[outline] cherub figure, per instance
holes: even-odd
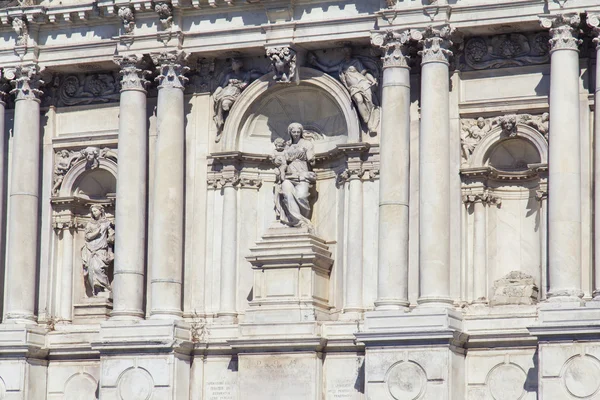
[[[273,79],[279,82],[287,83],[292,82],[296,72],[296,52],[288,47],[267,48],[266,54],[271,60],[274,73]]]
[[[276,182],[278,183],[282,182],[285,177],[287,169],[287,161],[285,151],[285,149],[288,144],[283,138],[276,138],[273,143],[274,143],[275,149],[272,156],[273,163],[277,166],[276,177]]]
[[[55,155],[54,178],[54,183],[52,189],[52,196],[58,196],[60,188],[66,174],[72,166],[73,162],[77,157],[72,155],[66,150],[59,150]]]
[[[469,157],[473,152],[476,146],[483,137],[489,132],[490,128],[486,123],[484,118],[479,117],[474,125],[462,130],[461,137],[461,141],[462,157],[464,161],[467,161]]]

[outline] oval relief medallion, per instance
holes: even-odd
[[[70,377],[65,386],[64,394],[64,398],[70,400],[93,400],[97,399],[96,395],[97,387],[97,383],[94,378],[87,374],[79,373]]]
[[[577,398],[587,398],[597,393],[600,388],[600,366],[598,360],[589,356],[577,356],[567,361],[566,366],[563,371],[562,377],[564,386],[571,395]]]
[[[502,364],[495,367],[489,372],[486,380],[488,388],[493,399],[496,400],[520,400],[525,393],[524,386],[526,379],[526,374],[519,366],[512,364]]]
[[[385,380],[387,384],[388,390],[392,397],[397,400],[416,400],[422,395],[426,388],[427,378],[424,370],[416,363],[408,361],[404,361],[393,365],[387,372]]]
[[[119,379],[117,385],[119,395],[121,400],[149,400],[152,394],[154,386],[153,380],[150,374],[142,368],[131,368],[123,373]]]

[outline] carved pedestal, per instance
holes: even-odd
[[[333,261],[325,241],[311,233],[307,228],[293,228],[280,225],[271,227],[251,251],[251,255],[247,257],[254,271],[254,286],[253,297],[246,315],[246,323],[297,322],[309,322],[327,318],[329,307],[329,277]]]

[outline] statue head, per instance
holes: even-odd
[[[91,215],[94,220],[99,220],[105,218],[105,211],[103,206],[99,204],[95,204],[90,207],[90,211]]]
[[[479,117],[477,120],[477,124],[478,128],[483,129],[485,126],[485,121],[483,117]]]
[[[69,152],[66,150],[61,150],[60,152],[60,156],[63,158],[68,158],[69,156]]]
[[[291,138],[293,143],[297,143],[300,138],[302,137],[303,131],[303,126],[299,123],[293,122],[295,123],[291,123],[288,127],[288,133]]]
[[[231,59],[231,67],[233,71],[237,72],[242,69],[243,65],[243,63],[242,59],[235,57]]]
[[[279,137],[275,139],[273,143],[274,143],[275,149],[278,151],[282,151],[285,149],[286,141],[282,138]]]

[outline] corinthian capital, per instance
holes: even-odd
[[[577,50],[582,41],[578,37],[580,21],[579,14],[558,14],[556,15],[549,15],[540,17],[540,23],[543,28],[549,29],[550,35],[551,37],[549,41],[550,47],[550,52],[563,49]]]
[[[389,30],[384,32],[374,32],[371,36],[371,44],[383,50],[383,54],[382,58],[384,68],[395,67],[408,67],[408,50],[410,41],[420,40],[422,37],[421,32],[408,30],[398,31]]]
[[[38,88],[45,83],[39,78],[39,68],[37,64],[32,64],[28,65],[24,65],[5,70],[5,77],[10,80],[14,88],[9,92],[15,95],[15,100],[39,100],[39,97],[44,93]]]
[[[422,50],[418,52],[422,59],[422,64],[433,62],[442,62],[448,64],[450,59],[453,54],[450,48],[453,44],[451,38],[453,31],[449,25],[445,25],[438,29],[431,26],[422,32],[420,42],[422,46]]]
[[[120,75],[122,76],[121,83],[121,90],[144,90],[145,85],[149,82],[145,78],[150,72],[141,68],[141,56],[131,55],[129,56],[115,56],[114,61],[116,64],[120,66]]]
[[[189,79],[183,75],[191,69],[184,65],[187,54],[184,52],[175,50],[170,52],[154,53],[150,55],[156,67],[159,74],[155,79],[159,84],[159,89],[164,88],[176,88],[183,89],[185,84]]]
[[[593,40],[596,45],[598,51],[600,48],[600,12],[593,13],[588,11],[586,18],[587,25],[591,28],[594,36],[595,36]]]

